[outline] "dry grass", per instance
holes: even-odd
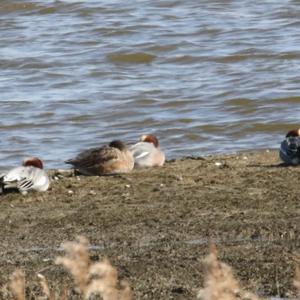
[[[87,250],[88,244],[87,240],[84,238],[78,238],[78,242],[68,242],[63,245],[64,250],[66,251],[66,255],[63,257],[58,257],[56,260],[56,264],[60,264],[64,266],[69,272],[73,276],[75,285],[77,289],[82,295],[86,295],[89,283],[90,271],[89,273],[90,266],[90,262],[89,255]]]
[[[68,242],[63,245],[66,253],[66,255],[56,259],[56,263],[64,266],[74,279],[75,288],[82,297],[82,299],[90,299],[94,295],[100,295],[103,300],[132,300],[132,292],[127,282],[123,281],[119,282],[117,270],[111,265],[107,258],[98,262],[92,263],[89,257],[88,248],[89,245],[87,240],[81,237],[75,242]],[[10,281],[9,286],[10,293],[14,300],[25,300],[25,273],[21,270],[16,270],[13,274]],[[53,300],[57,299],[62,300],[68,299],[71,294],[68,290],[62,289],[61,295],[57,296],[50,290],[49,285],[46,279],[42,274],[38,274],[40,286],[44,297],[38,299],[46,299]]]
[[[18,300],[25,300],[25,276],[24,272],[20,269],[18,269],[12,274],[9,286],[10,291],[11,291],[13,298],[13,299]]]
[[[41,274],[38,274],[39,282],[42,289],[42,291],[46,299],[55,300],[56,298],[54,294],[54,293],[51,292],[47,281],[45,277]],[[61,300],[67,298],[64,298],[60,297]]]
[[[99,294],[105,300],[128,300],[132,299],[132,292],[127,282],[123,281],[119,284],[117,271],[111,265],[107,259],[95,263],[91,263],[88,253],[88,241],[82,237],[76,242],[69,242],[64,244],[64,248],[66,252],[66,256],[57,258],[56,263],[64,266],[70,273],[73,277],[74,281],[79,293],[83,296],[84,299],[88,299],[92,294]]]
[[[205,268],[206,272],[204,282],[204,288],[199,291],[198,295],[198,299],[205,300],[229,300],[242,299],[257,300],[260,299],[253,294],[246,292],[240,288],[238,281],[234,277],[233,272],[229,266],[219,261],[217,255],[217,251],[214,245],[212,245],[210,253],[205,260]]]
[[[131,300],[133,296],[132,292],[127,282],[118,280],[118,274],[116,269],[109,263],[108,259],[93,263],[89,257],[88,248],[89,244],[87,240],[81,237],[75,242],[64,243],[65,255],[56,259],[56,264],[62,265],[70,274],[74,278],[75,289],[82,299],[93,299],[93,295],[98,295],[104,300]],[[204,286],[198,293],[198,299],[205,300],[234,300],[238,299],[249,300],[260,300],[257,296],[242,289],[234,276],[231,268],[218,260],[216,247],[211,245],[211,251],[204,261],[205,269]],[[19,269],[12,274],[8,287],[10,292],[6,293],[6,297],[1,297],[17,300],[25,300],[25,275],[23,271]],[[52,292],[46,279],[42,274],[38,274],[39,282],[42,292],[38,299],[59,300],[71,299],[71,294],[70,290],[60,288],[61,292],[58,296]],[[296,268],[294,284],[300,298],[300,269]]]
[[[299,267],[296,267],[295,273],[294,286],[295,286],[297,290],[298,296],[300,299],[300,271]]]

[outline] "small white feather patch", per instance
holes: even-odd
[[[142,152],[142,153],[135,157],[135,159],[143,158],[144,157],[148,155],[149,155],[150,152]]]

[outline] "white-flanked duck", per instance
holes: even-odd
[[[73,159],[67,160],[65,163],[73,165],[81,174],[86,175],[108,175],[124,173],[128,173],[133,169],[134,165],[134,161],[133,157],[131,153],[123,142],[119,140],[114,140],[108,145],[102,147],[89,149],[84,151],[79,154]]]
[[[295,129],[290,131],[286,134],[286,135],[285,139],[281,142],[280,151],[279,155],[282,160],[287,164],[292,165],[296,165],[300,164],[300,129]]]
[[[43,163],[39,158],[35,157],[29,157],[24,159],[22,166],[14,168],[2,175],[2,179],[3,189],[12,189],[10,188],[18,189],[22,193],[26,193],[31,190],[41,192],[48,190],[50,183],[49,177],[43,168]]]
[[[140,142],[139,142],[129,148],[134,158],[135,163],[135,167],[148,167],[161,166],[164,164],[165,160],[165,156],[164,152],[160,149],[158,140],[155,135],[149,134],[148,135],[144,135],[140,138]]]

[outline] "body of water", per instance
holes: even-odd
[[[277,148],[287,129],[299,127],[300,105],[300,1],[216,1],[212,0],[196,1],[149,1],[51,1],[1,0],[0,7],[0,127],[1,134],[0,153],[1,157],[0,168],[20,164],[24,156],[37,155],[46,160],[46,167],[62,167],[64,161],[86,148],[103,145],[114,139],[137,140],[141,134],[152,133],[157,134],[170,159],[187,155],[203,155],[248,149]]]

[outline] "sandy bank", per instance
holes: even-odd
[[[61,253],[60,244],[67,240],[74,240],[77,235],[85,235],[94,246],[91,251],[94,258],[108,256],[123,277],[128,279],[137,299],[194,299],[203,278],[202,258],[208,253],[208,240],[215,240],[220,258],[233,267],[244,286],[259,294],[287,296],[293,293],[292,281],[295,263],[300,261],[299,245],[300,219],[299,183],[300,167],[281,167],[277,152],[262,151],[201,158],[187,158],[168,162],[164,167],[135,171],[127,175],[104,177],[65,177],[53,181],[51,189],[45,193],[35,193],[24,196],[17,194],[2,195],[0,205],[0,229],[2,242],[0,246],[1,282],[6,282],[8,277],[16,267],[23,266],[30,278],[37,272],[41,272],[55,284],[61,285],[65,278],[65,271],[53,263],[54,258]]]

